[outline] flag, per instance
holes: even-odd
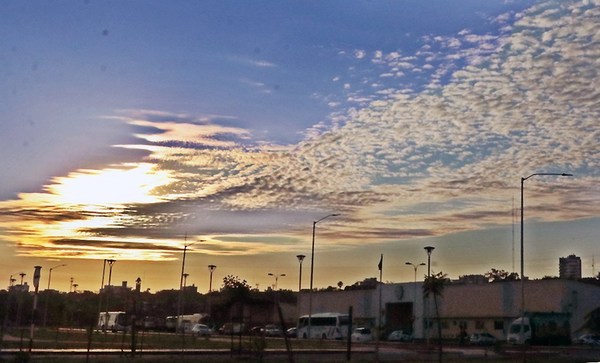
[[[383,263],[383,254],[381,254],[380,260],[378,264],[378,267],[379,271],[382,271]]]

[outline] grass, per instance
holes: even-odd
[[[246,336],[214,336],[210,338],[196,337],[168,332],[137,332],[136,337],[136,350],[169,349],[235,349],[249,350],[262,349],[285,349],[285,340],[280,338],[270,338],[262,339],[258,337]],[[90,349],[120,349],[130,351],[132,344],[131,333],[93,331],[90,337],[86,330],[76,329],[40,329],[35,331],[33,349],[86,349],[90,342]],[[294,349],[338,349],[346,347],[344,342],[327,340],[303,340],[291,339]],[[6,334],[2,345],[3,349],[9,348],[16,349],[29,347],[29,329],[24,329]]]
[[[131,356],[131,333],[92,332],[90,336],[85,330],[75,329],[37,329],[34,338],[34,354],[30,355],[25,352],[29,346],[29,329],[11,331],[4,339],[1,348],[0,362],[30,362],[34,363],[73,362],[86,362],[86,351],[89,337],[91,337],[91,350],[112,349],[112,354],[92,354],[87,362],[181,362],[209,361],[214,362],[274,362],[287,361],[284,339],[243,336],[214,336],[208,339],[163,332],[141,332],[137,333],[136,356]],[[294,360],[299,363],[320,362],[346,362],[346,342],[326,340],[313,340],[291,339],[290,343],[294,354]],[[581,347],[557,348],[552,351],[529,349],[526,362],[533,363],[583,362],[600,361],[600,349],[588,349]],[[398,344],[382,343],[379,360],[383,362],[437,362],[437,351],[418,344]],[[454,346],[448,345],[443,357],[444,363],[467,362],[512,363],[524,361],[518,351],[505,351],[502,346],[490,349],[488,355],[484,355],[482,349],[478,355],[464,354]],[[352,362],[375,362],[374,343],[361,345],[353,344]],[[59,350],[80,349],[80,354],[36,354],[35,349],[55,349]],[[6,349],[21,349],[25,351],[7,354]],[[151,350],[171,350],[171,353],[157,354]],[[184,353],[172,354],[173,350],[182,350]]]

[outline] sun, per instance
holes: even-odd
[[[154,192],[157,187],[169,184],[172,180],[168,172],[157,170],[156,165],[147,163],[128,164],[118,167],[96,170],[81,170],[70,173],[65,177],[58,177],[53,179],[53,183],[47,187],[47,192],[54,196],[58,203],[72,205],[93,205],[116,206],[134,203],[151,203],[163,200],[161,196]]]

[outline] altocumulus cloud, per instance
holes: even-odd
[[[504,32],[498,36],[476,35],[465,29],[455,36],[425,38],[426,45],[415,55],[375,52],[372,62],[386,82],[361,93],[353,84],[347,96],[365,107],[350,110],[344,120],[329,130],[312,130],[304,143],[283,146],[253,140],[252,131],[217,120],[233,122],[235,117],[192,116],[158,111],[132,112],[121,119],[144,130],[136,134],[139,142],[120,146],[147,150],[150,154],[143,160],[168,177],[166,182],[152,189],[156,202],[121,205],[86,213],[81,205],[79,235],[37,234],[53,243],[45,243],[45,247],[94,254],[106,247],[128,250],[137,243],[164,259],[178,242],[170,241],[165,231],[180,228],[199,238],[208,238],[205,253],[248,254],[272,250],[276,244],[267,235],[277,234],[292,241],[303,233],[296,224],[309,220],[315,211],[339,211],[343,215],[332,224],[328,235],[334,243],[349,245],[423,236],[436,236],[511,222],[511,199],[518,194],[520,177],[536,172],[567,171],[579,175],[564,186],[550,178],[531,180],[528,203],[539,219],[556,220],[596,217],[600,211],[599,175],[600,101],[598,70],[600,55],[600,6],[594,2],[544,2],[521,14],[505,14],[492,21],[500,22]],[[0,205],[3,214],[12,217],[1,228],[35,235],[35,225],[29,223],[35,203],[24,196],[21,200]],[[407,85],[389,83],[415,71],[428,73],[431,83],[417,92]],[[47,221],[76,218],[78,205],[47,212]],[[357,63],[363,61],[368,52],[348,50]],[[111,222],[85,226],[85,222],[99,218],[98,213]],[[295,248],[293,243],[277,246],[277,251]],[[29,219],[17,223],[19,212]],[[251,235],[258,236],[251,242],[244,241]],[[149,237],[141,243],[140,236]]]

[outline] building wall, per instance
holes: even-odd
[[[386,323],[386,304],[391,303],[405,303],[412,304],[414,316],[413,332],[420,337],[423,333],[423,316],[422,283],[412,283],[388,284],[378,285],[376,289],[360,290],[320,291],[312,293],[312,314],[326,312],[348,313],[350,305],[353,309],[353,316],[355,324],[376,329],[378,325],[377,319],[381,294],[381,323],[383,332],[387,332],[394,327],[388,327]],[[309,314],[309,291],[301,291],[298,300],[298,316]],[[415,301],[415,290],[417,294]]]
[[[469,334],[477,332],[487,332],[503,340],[512,321],[520,315],[521,307],[521,281],[477,284],[450,284],[444,289],[442,298],[438,302],[444,337],[453,338],[458,336],[461,324],[465,326]],[[571,323],[573,337],[578,336],[585,321],[585,316],[600,305],[600,287],[571,280],[552,279],[546,280],[525,281],[525,310],[531,312],[564,312],[572,314]],[[376,326],[380,289],[369,290],[320,292],[313,293],[313,313],[324,312],[347,312],[349,306],[353,306],[354,321],[369,322]],[[382,324],[385,331],[394,328],[386,325],[385,317],[387,304],[400,303],[412,303],[414,308],[414,337],[424,338],[428,335],[436,334],[436,328],[425,329],[424,318],[435,317],[433,299],[429,302],[422,300],[422,283],[387,284],[381,285]],[[308,292],[302,292],[298,301],[299,315],[308,314]]]

